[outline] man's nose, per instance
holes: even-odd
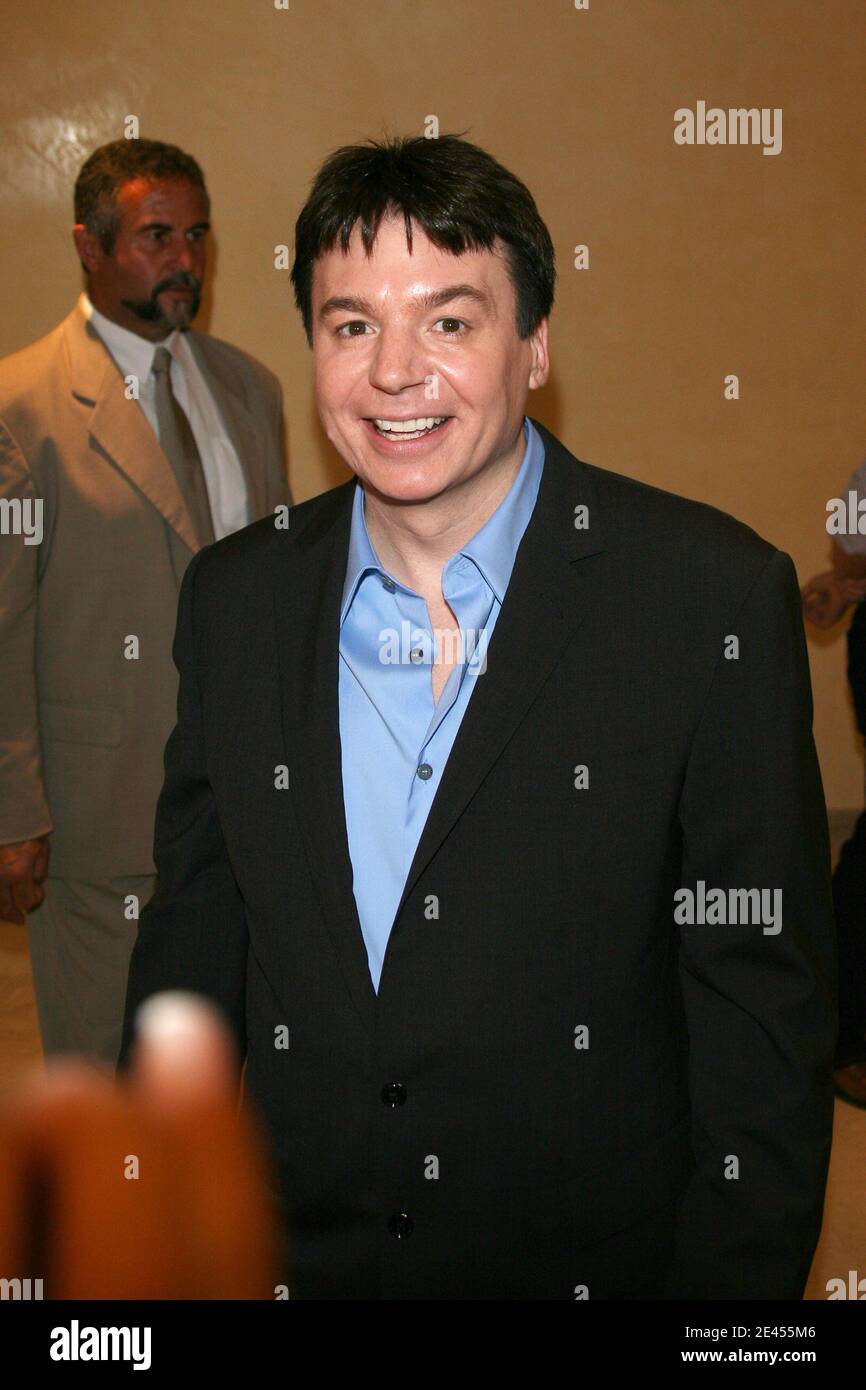
[[[404,328],[395,326],[381,328],[372,356],[370,374],[371,385],[386,392],[393,393],[423,382],[425,378],[425,355],[416,333],[409,327]]]
[[[198,243],[193,243],[183,237],[173,244],[172,250],[173,254],[171,259],[172,269],[176,271],[185,271],[195,273],[199,271],[202,261],[202,246]]]

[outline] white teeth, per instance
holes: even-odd
[[[375,419],[374,423],[381,432],[390,432],[404,434],[420,434],[444,422],[449,417],[428,417],[404,421],[392,421],[385,419]]]

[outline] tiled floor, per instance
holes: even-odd
[[[848,1279],[850,1269],[858,1272],[858,1278],[866,1277],[866,1112],[836,1100],[834,1140],[823,1227],[806,1294],[809,1299],[825,1299],[827,1281],[832,1278]],[[14,1084],[26,1068],[40,1063],[41,1053],[25,928],[0,922],[0,1092]],[[855,816],[838,812],[830,817],[836,853]]]

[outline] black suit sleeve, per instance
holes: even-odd
[[[690,1298],[801,1299],[820,1230],[833,1122],[832,1068],[837,1026],[835,937],[830,881],[829,841],[824,797],[812,733],[812,694],[796,573],[789,555],[775,550],[750,591],[730,629],[739,641],[738,659],[720,659],[693,742],[679,809],[683,840],[683,887],[781,889],[781,931],[765,931],[763,925],[680,925],[679,972],[689,1038],[689,1085],[696,1170],[679,1208],[674,1259],[666,1296]]]
[[[118,1071],[125,1071],[129,1065],[136,1009],[149,995],[167,989],[181,989],[201,993],[217,1005],[228,1022],[238,1048],[239,1068],[245,1053],[245,982],[248,941],[244,905],[229,861],[206,769],[193,625],[195,581],[204,551],[199,551],[186,569],[180,591],[173,657],[180,676],[176,722],[164,752],[164,782],[157,805],[154,856],[158,876],[154,894],[142,913],[131,959]]]

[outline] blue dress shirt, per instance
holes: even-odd
[[[379,562],[366,527],[363,486],[355,488],[340,625],[339,708],[345,814],[354,892],[374,988],[377,993],[391,926],[420,837],[478,674],[483,673],[487,648],[510,579],[518,546],[534,509],[544,464],[544,446],[529,418],[524,417],[524,458],[507,495],[473,538],[447,561],[442,574],[442,594],[458,620],[461,636],[454,669],[434,706],[431,676],[432,652],[438,652],[425,599],[390,575]]]

